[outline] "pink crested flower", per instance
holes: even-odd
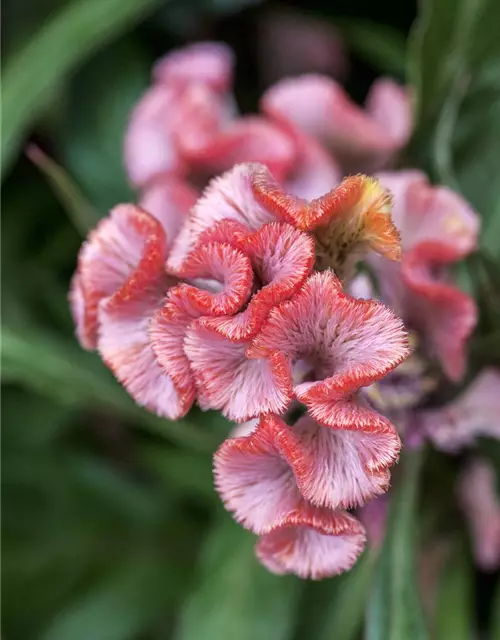
[[[123,287],[134,283],[136,276],[141,277],[143,273],[152,274],[157,270],[157,264],[162,264],[166,257],[166,236],[160,224],[146,212],[132,205],[121,205],[112,210],[108,218],[102,220],[83,245],[79,255],[77,269],[73,278],[70,297],[78,338],[84,347],[90,349],[96,348],[98,339],[98,313],[100,303]]]
[[[313,232],[316,242],[316,265],[317,269],[333,268],[338,276],[345,278],[351,276],[355,263],[371,250],[391,260],[400,261],[400,235],[391,218],[391,196],[389,191],[383,188],[377,180],[357,175],[346,178],[338,187],[319,197],[305,199],[286,193],[274,180],[268,170],[261,170],[256,173],[254,180],[254,192],[258,201],[284,219],[289,221],[301,230]]]
[[[462,394],[450,403],[436,409],[431,409],[421,412],[420,417],[423,428],[427,436],[438,449],[449,452],[455,452],[472,445],[477,437],[486,436],[500,439],[500,370],[492,368],[487,368],[481,372],[465,390]]]
[[[496,488],[497,486],[495,470],[491,463],[482,459],[473,459],[465,469],[459,481],[458,488],[458,499],[467,521],[473,545],[474,553],[478,566],[485,571],[496,571],[500,566],[500,497]]]
[[[167,189],[172,190],[171,183],[174,178],[196,186],[242,162],[257,162],[265,164],[281,184],[297,195],[311,198],[325,193],[341,181],[341,174],[337,161],[313,138],[290,123],[259,115],[242,116],[238,113],[231,90],[233,60],[231,51],[221,43],[198,43],[170,53],[156,64],[153,74],[153,84],[141,99],[132,113],[125,140],[125,163],[131,182],[141,190],[141,204],[146,203],[149,212],[160,217],[166,199],[160,196]]]
[[[430,396],[443,382],[443,377],[432,361],[437,361],[445,375],[452,381],[458,380],[465,372],[467,343],[476,322],[476,309],[473,299],[458,289],[453,280],[450,267],[475,249],[477,242],[479,218],[462,198],[447,188],[430,186],[424,174],[417,170],[378,174],[381,183],[393,193],[393,219],[401,234],[402,257],[399,263],[372,254],[366,257],[381,298],[403,319],[410,332],[413,354],[384,379],[366,388],[363,393],[376,408],[394,421],[407,446],[417,446],[427,437],[438,447],[450,451],[474,440],[475,428],[494,399],[494,394],[473,421],[474,426],[461,419],[460,400],[448,407],[432,409],[425,408]],[[371,298],[376,294],[371,279],[364,275],[355,278],[350,284],[350,290],[356,297]],[[475,382],[470,389],[472,399],[476,394]],[[455,422],[460,422],[464,428],[455,427]],[[477,382],[482,389],[481,375]]]
[[[364,107],[355,105],[336,81],[315,74],[281,80],[264,94],[259,115],[240,115],[232,92],[233,55],[223,43],[198,43],[169,53],[154,67],[152,84],[132,114],[125,142],[125,162],[131,183],[138,189],[138,205],[119,205],[91,233],[81,249],[69,296],[78,338],[84,348],[96,350],[137,403],[160,415],[177,420],[194,406],[218,410],[238,425],[214,457],[216,488],[235,518],[258,536],[255,554],[270,571],[317,579],[350,569],[363,549],[366,529],[377,545],[392,465],[397,461],[402,438],[407,446],[427,436],[440,450],[456,451],[483,435],[498,437],[498,370],[486,369],[456,400],[444,407],[429,408],[429,395],[444,382],[436,362],[450,381],[461,379],[466,367],[466,345],[476,322],[475,304],[454,283],[450,267],[476,249],[479,218],[461,197],[447,188],[431,186],[420,171],[385,172],[372,179],[358,174],[341,180],[343,173],[389,167],[410,136],[412,126],[409,91],[384,78],[373,84]],[[481,543],[489,567],[495,555],[492,528]],[[352,280],[359,260],[365,260],[369,272]],[[467,495],[461,491],[463,510],[472,514]],[[484,523],[485,509],[470,519]],[[359,518],[345,511],[360,508]]]
[[[447,376],[452,380],[461,379],[465,369],[467,341],[476,323],[476,308],[473,299],[458,289],[451,280],[448,269],[454,263],[471,253],[477,245],[479,222],[478,216],[460,196],[445,187],[432,187],[423,173],[416,171],[379,174],[382,184],[392,192],[394,197],[393,218],[401,234],[402,258],[401,267],[378,260],[373,261],[384,299],[401,315],[409,327],[417,332],[423,339],[430,354],[436,357]]]
[[[362,526],[356,519],[341,509],[322,508],[318,499],[316,505],[304,498],[298,485],[296,473],[308,474],[303,466],[319,464],[312,450],[307,451],[299,432],[289,427],[278,417],[268,416],[261,419],[256,429],[249,436],[227,439],[216,454],[214,462],[215,484],[227,507],[243,525],[260,536],[256,548],[257,557],[275,573],[295,573],[301,577],[317,579],[347,570],[352,566],[364,547],[365,534]],[[296,460],[297,447],[301,448],[305,460]],[[338,452],[339,462],[343,456]]]
[[[153,71],[153,77],[156,82],[167,83],[180,87],[188,86],[194,83],[202,83],[215,91],[222,92],[226,91],[230,88],[232,81],[232,70],[234,63],[232,52],[225,44],[213,42],[199,42],[170,52],[165,56],[156,62]]]
[[[208,140],[224,121],[230,117],[231,106],[227,95],[232,73],[232,52],[224,45],[217,43],[200,43],[173,52],[157,63],[153,73],[154,82],[134,109],[125,139],[125,163],[131,182],[140,187],[161,176],[172,174],[184,174],[187,170],[186,161],[181,151],[183,144],[189,146],[189,140]]]
[[[331,409],[338,401],[350,396],[361,388],[383,377],[405,359],[409,353],[407,339],[401,321],[386,307],[379,302],[354,299],[342,292],[340,284],[330,270],[310,277],[300,292],[291,300],[272,310],[268,321],[254,341],[247,354],[252,358],[263,358],[271,364],[275,388],[283,391],[290,399],[294,397],[306,405],[314,418],[327,425],[335,421]],[[299,379],[294,369],[296,364],[301,365]]]
[[[311,74],[292,78],[286,78],[271,87],[264,95],[261,102],[262,111],[275,121],[290,123],[322,143],[340,162],[345,172],[360,170],[372,172],[386,166],[405,145],[409,139],[412,127],[411,106],[407,90],[388,79],[377,80],[371,88],[364,109],[355,104],[336,81],[325,76]]]
[[[362,525],[351,515],[344,511],[333,511],[306,506],[292,513],[271,531],[259,537],[256,547],[256,554],[261,563],[275,574],[295,574],[302,578],[317,580],[339,574],[352,568],[364,548],[365,535]]]
[[[320,425],[308,415],[301,417],[293,426],[289,426],[281,419],[272,415],[263,417],[253,431],[248,436],[227,440],[216,455],[215,470],[219,490],[227,506],[239,520],[258,534],[267,529],[268,516],[265,509],[248,508],[250,497],[259,494],[271,513],[278,514],[281,508],[288,512],[288,504],[277,489],[273,493],[274,499],[262,489],[270,482],[271,474],[261,472],[263,468],[282,469],[278,477],[287,487],[293,477],[293,486],[307,502],[319,507],[347,509],[365,504],[370,499],[385,492],[389,482],[389,468],[398,458],[400,441],[395,428],[381,416],[360,403],[339,400],[332,426]],[[257,445],[265,441],[270,448],[265,454]],[[248,469],[254,469],[254,478],[250,480]],[[240,462],[244,471],[239,473]]]
[[[263,213],[270,220],[286,220],[306,231],[314,231],[316,243],[316,267],[330,266],[344,279],[353,273],[352,264],[342,265],[321,246],[329,247],[329,235],[337,233],[335,221],[320,225],[311,218],[311,212],[328,212],[328,197],[320,198],[341,180],[337,159],[343,160],[343,145],[357,170],[375,153],[374,167],[385,163],[382,156],[403,146],[411,129],[409,102],[404,91],[389,81],[381,80],[372,87],[365,111],[353,104],[335,81],[319,76],[305,76],[284,80],[268,91],[262,101],[263,117],[240,117],[231,105],[232,55],[224,45],[202,43],[168,54],[154,72],[155,84],[178,95],[198,95],[195,104],[203,105],[202,95],[212,96],[205,103],[219,106],[212,111],[188,107],[176,98],[184,121],[176,124],[170,140],[178,151],[183,165],[168,171],[158,169],[143,189],[140,204],[160,219],[172,201],[172,180],[190,179],[197,183],[202,178],[227,169],[240,160],[258,160],[269,166],[277,180],[273,187],[264,172],[260,200],[275,216]],[[421,346],[438,359],[449,379],[458,380],[464,372],[466,343],[475,324],[476,311],[473,300],[452,285],[447,267],[472,251],[477,241],[477,216],[460,197],[448,189],[431,187],[422,173],[414,170],[380,175],[395,195],[395,226],[384,212],[389,210],[389,201],[371,208],[365,206],[366,220],[347,211],[352,225],[345,225],[342,216],[337,219],[350,241],[357,237],[361,219],[365,233],[358,243],[389,257],[391,249],[399,251],[398,227],[401,233],[404,258],[400,267],[377,261],[377,272],[385,299],[417,333]],[[170,259],[173,268],[187,250],[186,238],[196,239],[196,235],[184,227]],[[186,213],[197,194],[187,184],[184,191],[191,190],[191,197],[177,198],[179,212]],[[283,193],[291,193],[314,203],[309,209],[296,200],[283,198]],[[376,201],[377,191],[363,182],[366,195]],[[375,229],[374,237],[383,244],[377,248],[370,244],[369,229]],[[192,223],[210,227],[214,218],[209,212],[206,221]],[[201,200],[199,221],[209,209]],[[201,118],[201,111],[206,114],[218,112],[225,116]],[[303,95],[308,95],[307,110],[300,106]],[[357,202],[354,177],[349,189]],[[149,159],[153,155],[147,143],[143,152]],[[356,252],[349,249],[350,262],[356,260]],[[136,129],[133,116],[129,133]],[[292,219],[298,211],[304,220]]]
[[[383,192],[379,189],[375,200],[366,197],[364,183],[372,190],[375,186],[367,179],[357,177],[355,188],[351,188],[352,179],[347,180],[325,197],[326,207],[319,200],[309,203],[296,199],[279,198],[267,171],[256,166],[243,170],[238,168],[214,184],[193,211],[182,238],[184,248],[189,244],[189,239],[202,237],[206,227],[223,216],[242,224],[257,225],[269,219],[288,220],[272,230],[266,226],[246,240],[249,247],[259,241],[260,265],[254,260],[257,275],[264,286],[252,299],[245,311],[231,318],[201,318],[191,326],[186,336],[184,348],[202,393],[200,399],[203,407],[221,410],[230,419],[244,421],[261,413],[283,413],[295,396],[306,404],[310,398],[318,412],[327,411],[332,398],[352,392],[384,375],[402,361],[408,353],[402,326],[386,307],[373,302],[357,301],[344,294],[340,283],[330,271],[306,279],[313,265],[314,246],[309,235],[300,236],[300,229],[332,225],[330,245],[335,256],[337,241],[344,243],[343,225],[349,226],[351,216],[356,219],[355,227],[373,239],[373,247],[386,246],[382,241],[376,241],[376,229],[380,228],[385,239],[387,223],[370,230],[370,223],[357,222],[376,214],[377,197],[384,201]],[[307,362],[309,375],[320,372],[325,380],[324,388],[318,384],[305,391],[305,384],[294,389],[292,364],[300,361]],[[263,251],[267,236],[275,235],[279,228],[286,229],[289,240],[281,244],[272,242],[267,252]],[[328,343],[331,338],[315,331],[315,325],[309,326],[307,319],[312,317],[328,326],[336,341]],[[270,346],[265,342],[267,333],[273,330],[274,323],[283,327],[282,336],[270,335]],[[311,353],[325,351],[324,362],[311,363]],[[359,346],[359,353],[367,348],[357,365],[354,354]],[[264,198],[263,178],[267,181],[270,197]],[[345,372],[339,369],[336,359],[347,364]],[[239,393],[245,380],[248,385],[247,393]],[[269,266],[263,271],[264,257]],[[290,302],[276,307],[291,297]]]
[[[273,571],[318,579],[350,568],[363,548],[365,531],[359,522],[344,510],[358,506],[388,490],[390,466],[397,460],[401,441],[393,425],[366,404],[361,390],[384,376],[406,358],[409,353],[406,334],[399,319],[381,303],[349,297],[323,257],[332,255],[339,265],[339,244],[357,259],[370,248],[397,259],[398,236],[391,226],[387,192],[374,180],[361,176],[347,179],[328,194],[310,202],[286,195],[263,165],[245,163],[214,180],[189,212],[184,211],[195,195],[172,177],[160,187],[168,200],[154,216],[133,205],[120,205],[98,225],[82,248],[70,297],[79,339],[84,347],[96,350],[138,404],[172,420],[186,414],[196,399],[202,409],[217,409],[238,422],[259,418],[243,427],[245,436],[226,440],[216,456],[217,486],[226,504],[245,525],[260,536],[255,553]],[[284,417],[293,404],[302,404],[307,413],[289,427]],[[266,499],[266,487],[272,487],[273,500]],[[267,502],[267,511],[256,504],[259,499]]]
[[[164,265],[167,254],[167,244],[165,232],[159,222],[149,214],[134,205],[121,205],[114,208],[109,217],[102,220],[82,247],[70,294],[70,300],[80,342],[87,349],[97,348],[104,361],[138,403],[161,415],[179,417],[193,401],[188,396],[180,393],[173,380],[160,369],[149,344],[147,329],[150,317],[161,304],[166,291],[176,281],[165,272]]]
[[[279,220],[273,213],[256,203],[252,188],[252,180],[256,165],[244,164],[236,166],[225,174],[211,181],[203,195],[192,209],[175,242],[169,260],[169,266],[174,270],[178,268],[200,240],[202,234],[213,229],[216,224],[230,220],[243,226],[239,228],[244,232],[258,230],[263,224]]]
[[[286,176],[297,155],[296,143],[287,133],[267,119],[258,116],[238,117],[230,88],[232,77],[232,52],[225,45],[218,43],[198,43],[170,53],[156,65],[153,74],[153,84],[134,109],[125,139],[125,161],[130,180],[147,195],[151,186],[173,175],[185,177],[198,181],[223,172],[240,162],[263,162],[279,177]]]
[[[225,44],[204,42],[171,52],[156,64],[153,74],[153,84],[140,101],[132,114],[125,142],[125,163],[131,180],[149,200],[149,211],[154,214],[161,203],[158,198],[148,198],[148,191],[173,175],[198,185],[242,162],[259,162],[267,166],[278,181],[290,193],[309,199],[322,195],[341,181],[340,161],[344,171],[373,170],[384,166],[408,139],[411,127],[410,107],[406,91],[389,80],[377,81],[370,92],[365,110],[353,104],[338,84],[327,77],[307,75],[282,81],[269,89],[262,101],[262,115],[240,115],[231,92],[233,59],[231,50]],[[302,108],[304,95],[308,96],[306,106]]]

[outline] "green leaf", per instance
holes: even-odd
[[[410,41],[408,65],[409,81],[415,87],[416,113],[416,127],[414,145],[421,158],[425,159],[433,178],[462,192],[483,218],[483,245],[499,255],[495,232],[499,230],[500,218],[500,184],[496,178],[497,170],[500,165],[500,146],[497,141],[500,136],[500,40],[497,34],[497,26],[500,20],[500,4],[495,0],[421,0],[418,18]]]
[[[353,569],[339,576],[308,586],[304,612],[299,621],[299,626],[294,637],[299,640],[306,637],[312,640],[357,640],[363,627],[365,607],[372,580],[377,554],[372,551],[366,551],[357,562]]]
[[[27,449],[18,453],[10,448],[3,460],[2,475],[3,520],[2,529],[5,556],[2,565],[2,577],[9,588],[4,604],[5,633],[10,637],[41,638],[40,628],[55,627],[62,637],[75,638],[71,624],[97,639],[112,636],[121,622],[111,620],[112,616],[126,618],[125,632],[132,633],[135,625],[149,624],[148,607],[136,590],[144,588],[146,599],[167,598],[172,601],[182,600],[187,582],[191,575],[192,550],[198,541],[200,525],[193,527],[180,510],[174,509],[171,500],[153,484],[127,470],[119,470],[111,461],[81,452],[82,442],[71,443],[68,437],[49,448]],[[102,622],[101,616],[111,618],[104,621],[102,636],[91,626]],[[134,602],[129,604],[119,585],[129,582],[126,592]],[[36,429],[36,421],[27,425],[17,424],[18,428]],[[128,606],[134,608],[132,621],[128,617]],[[118,608],[123,606],[127,611],[113,610],[114,602]],[[132,587],[133,581],[144,582],[141,586]],[[32,602],[27,616],[26,601]],[[107,567],[115,567],[109,577]]]
[[[3,348],[2,353],[2,368],[5,382],[17,382],[64,405],[83,404],[91,400],[97,405],[104,401],[108,406],[119,407],[122,402],[121,391],[94,356],[78,349],[77,346],[42,331],[33,329],[16,330],[5,325],[2,329]]]
[[[337,640],[357,640],[363,625],[363,616],[373,574],[376,557],[375,553],[365,552],[352,570],[335,579],[335,594],[328,604],[323,622],[323,630],[317,635],[317,639],[330,638]]]
[[[4,386],[2,390],[2,404],[1,411],[3,424],[2,435],[2,444],[3,450],[18,451],[24,448],[36,449],[42,447],[49,448],[60,433],[68,427],[70,420],[74,418],[74,413],[72,409],[54,402],[49,398],[37,394],[27,393],[24,389],[12,388]]]
[[[72,0],[41,0],[35,3],[20,3],[15,0],[3,0],[2,6],[4,19],[5,20],[2,47],[2,52],[4,61],[8,61],[11,56],[23,46],[33,36],[40,24],[46,20],[49,14],[53,13]]]
[[[55,194],[68,214],[70,219],[75,227],[83,237],[93,228],[101,217],[86,200],[82,193],[65,170],[43,152],[40,148],[35,145],[30,145],[26,152],[31,161],[37,166],[47,179]]]
[[[422,452],[409,451],[403,455],[399,465],[400,476],[398,485],[393,488],[390,516],[382,550],[376,568],[374,582],[368,605],[366,625],[366,640],[424,640],[428,638],[417,587],[415,564],[415,535],[418,521],[416,512],[417,506],[418,484]]]
[[[418,6],[418,14],[410,35],[407,65],[409,82],[415,91],[415,116],[417,131],[432,129],[438,118],[447,95],[447,91],[451,82],[452,66],[455,60],[460,54],[457,50],[461,43],[453,42],[454,32],[457,26],[458,18],[458,10],[463,0],[420,0]]]
[[[171,578],[169,565],[155,557],[143,559],[131,560],[114,571],[92,587],[83,595],[71,603],[69,607],[59,613],[45,633],[41,635],[42,640],[114,640],[129,640],[144,632],[161,614],[175,587],[175,581]]]
[[[254,554],[255,537],[235,523],[228,514],[224,514],[222,523],[216,527],[203,550],[201,576],[198,584],[190,595],[182,612],[179,626],[174,636],[175,640],[219,640],[223,638],[243,640],[287,640],[294,623],[294,614],[301,586],[298,579],[291,577],[276,577],[258,564]]]
[[[474,596],[473,592],[474,570],[465,543],[456,543],[451,557],[446,559],[443,563],[443,568],[439,583],[437,599],[437,607],[435,627],[435,638],[449,638],[455,640],[469,640],[473,635],[473,606]]]
[[[19,330],[4,326],[2,330],[2,370],[4,382],[14,382],[22,385],[65,405],[116,411],[125,419],[133,419],[146,428],[199,451],[213,451],[221,435],[200,429],[187,419],[174,421],[159,418],[139,408],[111,375],[97,357],[82,350],[74,343],[57,337],[47,332],[32,328]]]
[[[74,77],[70,85],[66,116],[60,125],[60,141],[58,147],[58,156],[68,168],[92,203],[102,214],[119,202],[129,201],[135,197],[126,179],[123,160],[123,141],[129,117],[133,107],[149,85],[152,62],[132,37],[121,40],[98,54]],[[87,95],[99,95],[99,100],[88,101]]]
[[[182,495],[190,495],[202,499],[204,503],[220,501],[214,489],[212,470],[212,458],[207,455],[202,455],[191,452],[180,452],[155,445],[141,447],[137,452],[140,461],[165,483],[168,488]]]
[[[66,219],[46,181],[29,162],[24,162],[12,177],[2,187],[2,262],[4,267],[3,282],[15,285],[18,294],[25,295],[16,282],[20,269],[29,272],[30,276],[40,268],[53,269],[52,278],[56,279],[60,277],[60,268],[65,269],[74,264],[81,239],[75,229],[66,224]],[[27,260],[38,263],[36,268],[26,268]]]
[[[129,28],[153,10],[161,0],[75,0],[53,15],[24,47],[8,63],[3,75],[2,156],[3,171],[7,168],[21,145],[23,137],[33,122],[50,101],[52,91],[60,82],[62,77],[71,72],[94,51]]]
[[[480,314],[480,321],[479,330],[477,338],[485,341],[493,348],[494,343],[491,339],[498,331],[500,324],[500,260],[497,262],[489,257],[485,251],[478,255],[474,261],[476,284],[476,299]],[[497,349],[491,348],[489,362],[500,359],[500,352],[497,341]]]

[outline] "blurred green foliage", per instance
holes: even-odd
[[[416,565],[417,504],[419,483],[418,479],[422,463],[423,453],[410,450],[403,455],[399,469],[401,477],[397,487],[393,491],[386,535],[380,553],[367,608],[366,631],[365,636],[367,640],[396,640],[400,638],[411,638],[415,640],[425,640],[429,637],[426,630],[418,591]]]
[[[438,181],[461,191],[483,217],[483,248],[500,261],[500,244],[497,237],[500,232],[500,190],[497,174],[500,163],[500,148],[497,143],[500,136],[500,46],[496,26],[500,21],[500,4],[495,0],[478,0],[474,2],[463,0],[422,0],[422,11],[414,30],[409,57],[409,78],[417,89],[416,98],[417,139],[428,154],[429,169]]]
[[[130,109],[148,83],[151,64],[157,56],[188,39],[228,35],[244,65],[252,64],[252,26],[262,7],[212,0],[49,0],[24,2],[4,1],[3,166],[2,256],[3,340],[2,359],[3,633],[6,640],[158,640],[168,638],[179,640],[303,640],[355,640],[363,636],[366,602],[370,638],[409,640],[427,637],[416,593],[414,537],[420,521],[442,524],[447,514],[424,514],[418,502],[419,468],[409,466],[394,501],[392,523],[381,557],[366,553],[351,573],[315,585],[270,575],[256,563],[252,551],[254,540],[224,513],[212,486],[211,455],[230,427],[219,415],[195,411],[178,423],[156,418],[136,406],[95,356],[81,350],[74,338],[65,295],[83,235],[113,204],[133,198],[122,167],[122,138]],[[500,360],[500,280],[498,183],[500,119],[498,5],[494,0],[424,0],[405,60],[416,91],[418,126],[410,153],[438,179],[464,191],[484,219],[483,251],[466,264],[462,276],[481,305],[481,324],[474,343],[474,367]],[[362,94],[374,74],[383,71],[404,78],[406,28],[411,18],[379,19],[377,12],[398,16],[395,2],[373,4],[297,4],[337,23],[354,55],[354,67],[363,79],[355,89]],[[470,567],[466,553],[454,559],[450,588],[443,587],[437,625],[458,640],[473,627],[473,606],[467,608]],[[239,79],[240,91],[257,99],[258,88],[250,75]],[[39,144],[56,162],[31,148],[36,169],[22,151],[29,139]],[[435,473],[432,458],[423,462],[429,474]]]

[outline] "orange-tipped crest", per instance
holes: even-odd
[[[337,275],[343,279],[350,275],[355,263],[370,249],[391,260],[399,260],[401,255],[400,235],[391,218],[391,194],[381,186],[377,179],[362,175],[348,177],[338,186],[319,198],[309,201],[284,193],[266,169],[262,167],[253,176],[253,189],[256,197],[264,206],[303,231],[313,231],[316,241],[316,269],[321,270],[332,267]]]

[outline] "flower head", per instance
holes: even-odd
[[[383,294],[393,308],[397,309],[411,328],[419,332],[429,352],[437,358],[448,377],[454,380],[459,379],[464,373],[466,343],[476,323],[476,310],[473,300],[457,288],[450,280],[448,270],[449,266],[466,256],[476,248],[479,223],[477,215],[461,197],[446,188],[430,186],[425,176],[417,170],[392,174],[380,174],[379,179],[394,193],[394,220],[401,232],[403,255],[400,271],[378,262],[373,264],[375,269],[381,268],[379,281]]]
[[[389,166],[412,132],[408,91],[385,79],[374,83],[364,108],[356,106],[333,79],[309,75],[283,80],[265,92],[259,115],[239,116],[231,91],[233,56],[225,44],[201,43],[170,53],[155,66],[152,85],[133,112],[125,141],[125,162],[131,182],[137,187],[139,205],[119,205],[89,236],[80,253],[70,297],[79,340],[85,348],[96,350],[138,404],[173,420],[185,415],[196,401],[202,409],[216,409],[240,425],[215,454],[214,468],[217,490],[236,519],[257,535],[256,556],[272,571],[317,579],[349,569],[364,548],[365,534],[362,524],[348,512],[383,494],[390,485],[390,467],[397,461],[402,439],[415,429],[449,450],[470,442],[476,434],[495,432],[477,419],[481,412],[472,401],[477,395],[489,416],[495,409],[491,391],[497,373],[487,372],[465,396],[443,410],[423,408],[430,393],[444,383],[440,368],[450,380],[458,380],[465,371],[466,343],[475,325],[475,303],[455,286],[449,267],[476,248],[479,219],[464,200],[448,189],[431,186],[420,171],[401,171],[368,177],[355,172]],[[353,278],[362,259],[370,274]],[[343,170],[355,173],[341,181]]]
[[[268,171],[262,170],[255,175],[253,182],[254,191],[258,200],[274,211],[279,216],[305,231],[313,231],[316,242],[316,269],[321,270],[331,267],[339,277],[352,276],[355,262],[371,249],[392,260],[400,260],[400,242],[399,233],[391,220],[391,202],[390,193],[379,184],[377,180],[360,175],[347,178],[341,184],[324,195],[310,201],[287,194],[275,183]]]
[[[364,110],[353,103],[342,87],[335,80],[319,75],[305,75],[282,80],[268,90],[262,98],[262,111],[277,121],[287,121],[324,144],[341,163],[345,171],[373,171],[384,167],[408,140],[412,129],[410,101],[406,91],[389,79],[380,79],[371,87]]]
[[[304,213],[291,214],[275,204],[277,184],[262,165],[243,164],[215,179],[188,214],[184,209],[192,194],[177,189],[172,179],[162,187],[171,197],[156,217],[131,204],[115,208],[90,236],[81,253],[71,296],[78,333],[84,347],[97,349],[108,366],[139,404],[171,419],[185,415],[196,399],[201,407],[218,409],[236,422],[260,417],[259,425],[245,437],[227,440],[215,457],[217,486],[227,505],[245,526],[261,536],[255,552],[265,565],[280,573],[293,572],[304,577],[318,578],[350,568],[364,545],[364,531],[360,523],[342,509],[354,507],[388,490],[390,466],[396,461],[401,441],[391,423],[367,406],[359,390],[386,375],[409,354],[406,334],[399,319],[379,302],[351,298],[330,269],[314,273],[318,241],[308,232],[335,219],[330,231],[332,247],[345,239],[345,228],[357,224],[370,208],[364,187],[373,189],[371,180],[358,175],[354,189],[348,180],[325,196],[329,203],[322,219],[313,210],[314,204]],[[307,413],[290,427],[284,419],[293,402],[301,403]],[[386,231],[372,228],[373,247]],[[273,501],[266,498],[266,488],[272,488]],[[346,257],[357,249],[345,247]],[[295,200],[282,191],[282,199]]]

